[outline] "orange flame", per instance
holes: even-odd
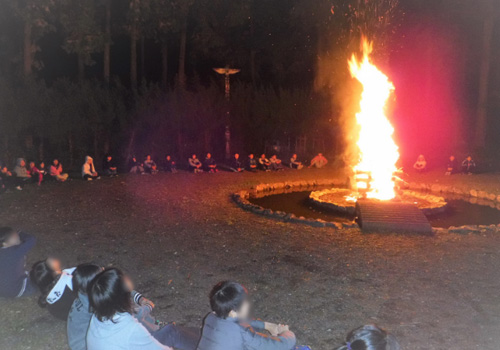
[[[372,43],[363,38],[362,46],[363,56],[359,62],[354,53],[348,63],[351,75],[361,83],[363,88],[360,104],[360,110],[356,115],[356,120],[360,128],[357,143],[359,150],[359,161],[353,171],[370,174],[370,179],[367,197],[382,200],[389,200],[395,197],[395,184],[393,176],[397,170],[396,163],[399,158],[398,148],[392,137],[394,130],[387,117],[385,111],[386,104],[391,94],[395,90],[394,86],[387,76],[382,72],[371,62],[370,57],[372,50]],[[366,180],[357,182],[358,188],[367,188]]]

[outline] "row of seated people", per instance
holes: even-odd
[[[54,159],[48,169],[43,161],[37,165],[32,160],[28,166],[24,158],[18,158],[15,166],[12,171],[4,164],[0,162],[0,193],[7,190],[12,189],[22,190],[26,183],[36,183],[39,187],[45,180],[52,179],[62,183],[69,179],[69,174],[63,171],[63,167],[58,159]],[[81,175],[83,179],[89,181],[101,178],[95,168],[94,162],[92,157],[86,156],[85,161],[81,169]],[[102,170],[105,176],[117,176],[118,172],[117,168],[111,155],[107,155],[104,157]]]
[[[63,268],[60,261],[54,258],[48,258],[34,264],[30,272],[25,272],[26,255],[35,245],[36,237],[7,227],[0,227],[0,297],[15,298],[39,294],[39,304],[55,317],[66,322],[68,345],[71,350],[116,350],[120,349],[141,350],[218,350],[239,349],[272,350],[310,350],[309,346],[297,346],[296,335],[285,325],[251,319],[251,304],[248,291],[245,287],[235,281],[225,281],[215,284],[209,295],[211,310],[200,327],[185,327],[158,321],[153,315],[155,304],[135,290],[131,278],[117,268],[104,268],[99,265],[88,263],[71,268]],[[340,350],[401,350],[394,336],[374,325],[367,325],[355,329],[348,334],[343,345],[336,349]]]
[[[229,165],[224,167],[232,172],[255,171],[278,171],[284,169],[284,165],[281,159],[274,155],[268,159],[264,153],[259,158],[255,158],[254,154],[250,154],[246,162],[243,161],[238,153],[234,153]],[[202,162],[195,153],[189,158],[187,163],[190,171],[194,173],[200,173],[204,172],[215,173],[219,171],[219,165],[209,152]],[[159,167],[152,159],[149,154],[143,162],[139,161],[137,157],[133,156],[129,163],[129,172],[136,174],[155,174],[159,171]],[[170,155],[167,155],[163,163],[163,171],[177,173],[177,164]],[[309,167],[323,168],[329,161],[320,153],[312,159]],[[299,161],[297,155],[293,154],[288,165],[291,168],[300,170],[304,167],[303,163]]]
[[[476,169],[476,164],[471,155],[469,155],[461,162],[460,167],[454,155],[451,155],[448,160],[446,167],[445,175],[451,175],[461,173],[470,175],[474,173]],[[423,154],[419,156],[413,166],[414,170],[420,173],[427,171],[428,167],[427,166],[427,162]]]
[[[12,171],[4,164],[0,164],[0,191],[4,191],[10,189],[22,190],[24,185],[31,182],[40,186],[45,179],[52,179],[60,182],[64,182],[69,178],[68,174],[63,172],[63,165],[55,158],[47,170],[44,162],[40,162],[38,166],[32,161],[27,165],[26,161],[22,158],[18,158],[15,166]]]
[[[60,182],[66,182],[69,178],[69,174],[63,171],[63,167],[58,159],[54,159],[48,169],[43,161],[37,165],[32,161],[27,164],[24,158],[18,158],[15,166],[12,171],[4,164],[0,164],[0,193],[10,189],[22,190],[25,184],[30,183],[34,183],[39,186],[46,180],[51,179]],[[87,156],[83,165],[81,174],[84,180],[93,180],[100,177],[95,168],[92,157]],[[111,156],[107,155],[104,160],[103,171],[106,175],[113,176],[117,176],[117,168],[114,164]]]
[[[25,183],[32,182],[40,186],[46,179],[53,179],[60,182],[66,181],[69,177],[68,173],[63,172],[63,167],[58,159],[54,159],[48,170],[43,161],[37,165],[31,161],[28,166],[24,158],[19,158],[12,172],[6,165],[0,164],[0,193],[10,188],[20,190],[22,190]],[[282,161],[275,155],[268,159],[264,153],[256,160],[253,154],[249,155],[246,164],[242,162],[238,153],[235,153],[228,169],[235,172],[250,171],[278,171],[284,169]],[[209,152],[207,154],[204,161],[200,161],[194,153],[188,160],[189,170],[195,173],[206,172],[215,173],[219,171],[218,164]],[[129,171],[132,173],[143,174],[158,174],[159,168],[150,155],[147,155],[144,161],[139,161],[134,155],[129,163]],[[84,180],[89,181],[99,179],[100,175],[97,171],[92,157],[86,156],[85,161],[81,169],[81,175]],[[111,155],[106,155],[103,160],[102,171],[105,176],[113,177],[118,175],[118,168]],[[309,167],[322,168],[329,162],[320,152],[311,162]],[[177,165],[170,155],[166,155],[163,169],[168,172],[177,172]],[[289,167],[296,169],[303,169],[303,164],[298,159],[296,153],[290,158]]]

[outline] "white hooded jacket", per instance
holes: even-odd
[[[95,169],[93,161],[92,160],[92,164],[88,164],[88,159],[93,160],[90,156],[86,156],[85,158],[85,162],[82,167],[82,177],[84,177],[86,175],[94,176],[92,175],[95,173]]]

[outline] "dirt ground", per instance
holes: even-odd
[[[209,309],[207,295],[212,285],[221,280],[234,278],[248,287],[255,302],[253,314],[265,320],[288,323],[302,344],[308,344],[315,350],[332,349],[341,343],[347,331],[364,323],[378,323],[398,336],[404,349],[464,349],[500,350],[500,234],[471,235],[467,236],[444,234],[432,237],[393,234],[383,235],[364,235],[357,229],[343,231],[278,222],[243,211],[228,198],[231,192],[262,182],[320,178],[340,175],[330,171],[303,170],[295,172],[249,174],[161,174],[157,176],[126,176],[87,183],[77,180],[62,184],[47,184],[39,188],[31,187],[22,192],[0,196],[0,224],[13,226],[34,234],[39,241],[28,257],[28,264],[51,255],[59,256],[68,267],[90,261],[123,268],[135,279],[137,289],[156,303],[156,318],[198,327]],[[65,323],[56,320],[38,306],[34,297],[18,300],[1,300],[0,349],[66,349]],[[456,176],[447,179],[439,174],[425,174],[418,180],[432,182],[451,182],[461,186],[500,192],[500,175]]]

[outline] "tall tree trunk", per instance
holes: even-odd
[[[177,152],[180,158],[184,158],[184,151],[183,140],[183,136],[181,131],[178,131],[177,134],[177,148],[178,148]]]
[[[484,21],[483,28],[483,34],[482,53],[480,65],[479,91],[476,121],[475,140],[474,144],[478,148],[483,148],[485,145],[488,108],[489,75],[491,62],[491,48],[494,25],[494,17],[492,11],[488,11],[487,17]]]
[[[210,152],[211,150],[211,132],[208,128],[204,130],[204,144],[205,152]]]
[[[74,143],[73,136],[72,132],[69,132],[68,135],[68,147],[69,157],[70,167],[71,169],[74,165]]]
[[[128,144],[126,158],[126,162],[127,162],[131,159],[133,155],[132,153],[135,140],[136,130],[135,128],[134,128],[131,133]]]
[[[168,47],[167,43],[162,43],[161,51],[162,65],[162,77],[161,81],[162,83],[162,87],[166,90],[168,86]]]
[[[187,13],[182,20],[181,29],[180,45],[179,60],[178,83],[181,88],[185,88],[186,84],[185,66],[186,56],[187,31]]]
[[[109,84],[110,80],[110,59],[111,37],[111,0],[106,0],[105,5],[105,40],[104,51],[103,66],[104,66],[103,70],[103,74],[105,82]]]
[[[255,63],[256,51],[254,45],[254,25],[253,16],[251,16],[250,21],[250,33],[251,39],[250,60],[250,68],[252,84],[255,88],[256,84],[256,78],[257,80]]]
[[[93,145],[94,149],[94,153],[93,157],[95,161],[98,157],[99,150],[98,143],[99,145],[98,138],[98,132],[96,131],[94,131]]]
[[[104,147],[103,146],[104,153],[105,155],[110,154],[110,138],[108,133],[105,138]]]
[[[78,80],[79,82],[83,82],[85,74],[85,64],[84,59],[82,54],[78,54],[77,58],[78,72]]]
[[[138,33],[137,24],[135,20],[134,20],[131,25],[130,34],[131,45],[130,50],[131,50],[130,55],[130,77],[131,87],[134,89],[138,88],[137,87],[137,39]]]
[[[27,77],[32,74],[33,61],[33,57],[32,38],[31,40],[32,34],[32,25],[27,20],[24,25],[24,42],[23,46],[24,46],[23,52],[24,68],[24,76]]]
[[[38,150],[38,158],[41,162],[44,158],[44,139],[42,135],[40,138],[40,140]]]
[[[251,75],[252,85],[255,87],[257,83],[256,62],[255,64],[256,50],[252,48],[250,52],[250,63]]]
[[[140,42],[140,73],[141,81],[145,79],[145,39],[143,35],[141,35]]]
[[[4,158],[3,156],[4,161],[8,162],[10,161],[9,146],[9,137],[8,135],[4,135]]]

